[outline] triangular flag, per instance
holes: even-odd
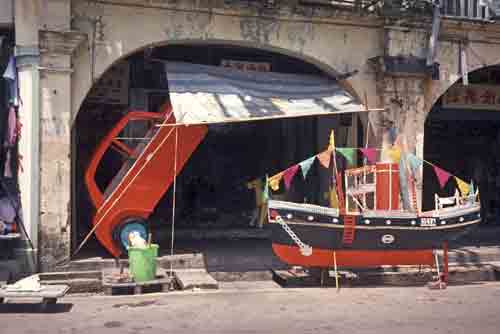
[[[462,180],[457,177],[455,177],[456,182],[458,187],[460,191],[462,196],[466,196],[469,194],[470,188],[469,184]]]
[[[437,177],[441,188],[445,188],[444,187],[451,176],[451,174],[440,168],[436,166],[433,166],[434,171]]]
[[[305,179],[316,157],[315,156],[303,161],[300,163],[299,164],[301,168],[302,174],[304,178]]]
[[[272,190],[275,191],[279,190],[279,185],[281,180],[283,176],[283,172],[281,172],[269,178],[269,184]]]
[[[384,150],[387,155],[391,160],[394,163],[399,163],[401,158],[401,152],[399,148],[395,147],[387,149]]]
[[[417,158],[414,154],[408,153],[406,156],[408,162],[411,169],[414,174],[423,163],[423,161]]]
[[[330,164],[331,158],[331,151],[327,150],[322,153],[318,154],[317,157],[321,164],[326,168],[328,168]]]
[[[283,172],[283,176],[286,189],[289,189],[293,178],[297,172],[299,168],[299,165],[295,165],[287,169]]]
[[[329,150],[331,150],[335,149],[335,143],[334,130],[332,130],[329,138]]]
[[[367,159],[369,163],[375,163],[376,161],[377,150],[374,148],[361,148],[360,150]]]
[[[266,175],[265,179],[265,183],[262,195],[262,202],[266,203],[269,199],[269,179],[267,175]]]
[[[330,207],[334,208],[338,208],[338,198],[337,193],[335,188],[332,188],[330,191]]]
[[[349,165],[353,165],[354,163],[354,156],[355,150],[352,148],[336,148],[337,151],[347,160]]]

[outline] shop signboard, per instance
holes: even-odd
[[[500,111],[500,85],[492,85],[470,84],[466,86],[457,84],[455,84],[443,95],[442,104],[442,108],[455,109],[489,110],[495,111],[496,110]]]
[[[220,62],[222,67],[227,67],[240,70],[243,71],[248,71],[269,72],[271,69],[271,64],[267,62],[255,62],[235,60],[228,60],[224,59]]]

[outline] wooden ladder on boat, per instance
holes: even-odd
[[[347,215],[343,217],[344,227],[343,238],[342,243],[345,245],[351,245],[353,242],[355,237],[356,217],[351,215]]]
[[[409,177],[408,179],[410,188],[411,196],[411,203],[412,209],[416,212],[418,211],[418,207],[416,190],[416,186],[415,182],[412,177]]]

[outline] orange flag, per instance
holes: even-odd
[[[322,165],[326,168],[328,168],[330,164],[332,151],[328,150],[326,151],[321,153],[317,155],[317,157],[321,164]]]
[[[269,184],[272,190],[275,191],[279,190],[279,185],[284,173],[282,172],[279,173],[269,178]]]

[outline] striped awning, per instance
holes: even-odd
[[[243,71],[230,68],[178,62],[169,62],[165,64],[171,103],[178,123],[220,123],[233,120],[246,120],[289,117],[294,117],[342,112],[354,112],[366,110],[364,106],[358,102],[337,83],[334,79],[321,76],[267,72],[257,72]]]

